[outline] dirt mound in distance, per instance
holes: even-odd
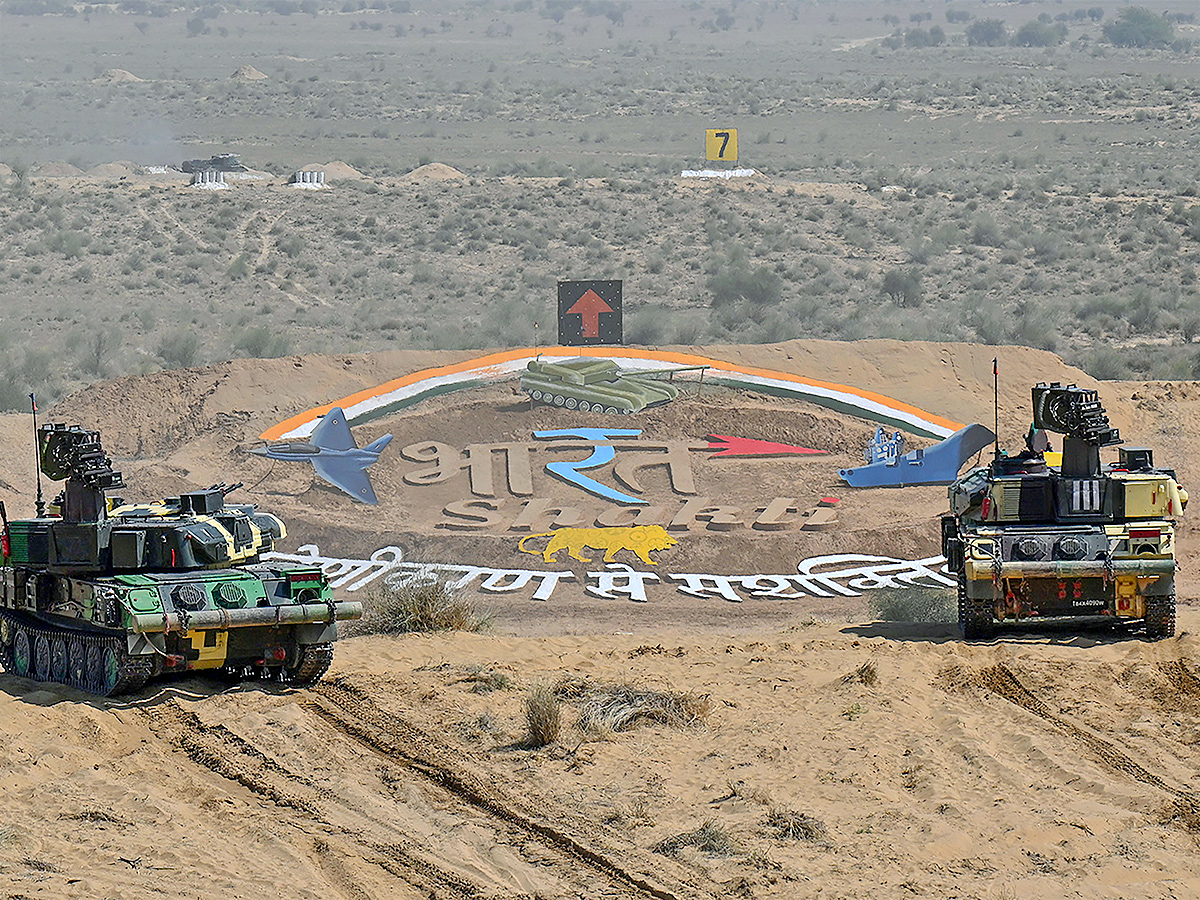
[[[35,165],[30,169],[30,173],[38,177],[77,177],[83,175],[83,170],[65,161],[53,161]]]
[[[418,167],[405,175],[403,179],[419,183],[423,183],[463,179],[467,177],[465,173],[451,166],[440,163],[430,163]]]
[[[129,161],[118,161],[96,165],[87,171],[87,175],[95,177],[109,177],[114,178],[127,177],[139,174],[141,168]]]
[[[247,64],[240,67],[231,74],[230,78],[234,80],[249,81],[266,80],[269,76],[252,66]]]
[[[367,176],[343,161],[334,160],[324,164],[311,164],[301,167],[304,170],[324,170],[326,181],[333,180],[365,180]]]
[[[117,84],[139,82],[143,82],[143,79],[126,70],[117,68],[112,68],[103,73],[104,74],[93,80],[93,83],[100,84]]]

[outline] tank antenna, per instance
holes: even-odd
[[[999,432],[998,421],[998,356],[993,361],[994,395],[994,432],[995,436],[994,441],[994,459],[998,461],[1000,454],[998,439]]]
[[[34,392],[30,396],[35,442],[35,468],[37,479],[36,514],[38,518],[44,517],[45,505],[43,498],[40,459],[40,448],[37,435],[37,408]]]

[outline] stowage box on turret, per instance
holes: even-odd
[[[281,520],[250,505],[226,504],[224,484],[146,505],[127,505],[104,495],[125,485],[102,449],[97,432],[46,424],[38,430],[39,466],[45,475],[66,485],[45,516],[4,522],[3,565],[0,569],[0,663],[7,672],[107,695],[139,689],[150,677],[166,671],[221,670],[237,675],[256,674],[299,687],[317,680],[330,665],[338,621],[361,617],[360,603],[335,601],[323,572],[316,566],[263,564],[259,556],[286,534]]]
[[[1175,630],[1175,551],[1173,518],[1181,515],[1188,499],[1171,469],[1155,467],[1151,449],[1122,447],[1116,462],[1101,466],[1100,448],[1121,443],[1094,391],[1056,384],[1034,386],[1032,393],[1034,415],[1026,450],[1016,456],[999,455],[987,466],[973,469],[949,488],[950,514],[942,522],[943,552],[958,581],[959,621],[965,638],[984,638],[993,634],[999,621],[1033,618],[1103,616],[1143,620],[1147,638],[1171,637]],[[1065,435],[1062,455],[1048,452],[1047,430]]]

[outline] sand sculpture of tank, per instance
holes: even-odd
[[[679,387],[655,377],[658,373],[642,372],[624,373],[613,360],[586,357],[556,362],[538,359],[530,361],[520,380],[520,387],[535,401],[569,409],[612,414],[629,414],[670,402],[679,396]]]

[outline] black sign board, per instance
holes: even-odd
[[[560,346],[574,346],[623,343],[622,318],[622,280],[592,280],[588,281],[558,281],[558,338]]]

